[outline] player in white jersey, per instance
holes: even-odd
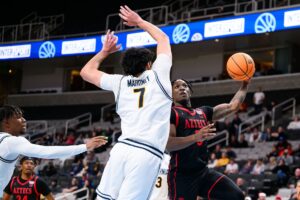
[[[20,154],[27,156],[34,157],[51,159],[60,158],[64,158],[70,156],[76,155],[84,152],[88,150],[92,150],[97,147],[101,145],[106,144],[107,141],[102,137],[95,137],[89,140],[86,144],[69,146],[46,146],[36,145],[29,142],[26,138],[19,136],[26,131],[26,121],[23,117],[22,111],[16,106],[7,105],[0,108],[0,200],[3,195],[3,190],[6,186],[11,178],[18,158]]]
[[[151,194],[150,200],[169,200],[168,191],[168,185],[167,178],[169,169],[170,155],[166,154],[164,154],[164,156],[159,172],[155,185]]]
[[[122,134],[118,142],[111,151],[109,160],[105,168],[100,184],[96,190],[98,199],[139,200],[144,200],[148,199],[158,173],[168,138],[168,134],[170,126],[168,121],[170,114],[172,101],[171,96],[170,71],[172,63],[171,47],[167,35],[157,27],[141,18],[138,14],[126,6],[121,6],[119,15],[125,21],[124,23],[129,26],[137,26],[150,34],[153,39],[157,41],[157,58],[152,65],[154,55],[150,50],[143,48],[131,48],[126,50],[122,58],[122,66],[126,75],[110,75],[98,69],[105,58],[110,54],[120,49],[120,45],[117,45],[117,38],[113,32],[108,31],[101,51],[96,55],[85,65],[81,71],[81,75],[83,79],[105,90],[113,91],[115,96],[117,112],[121,119]]]

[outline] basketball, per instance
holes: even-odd
[[[229,57],[226,67],[229,75],[232,79],[240,81],[248,80],[254,75],[255,69],[255,64],[252,58],[252,57],[245,53],[239,52],[240,53],[236,53]]]

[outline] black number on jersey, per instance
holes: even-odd
[[[159,188],[162,186],[162,177],[158,176],[157,181],[155,185],[158,189]]]
[[[135,94],[136,93],[140,93],[139,98],[139,102],[138,106],[139,108],[143,107],[144,98],[145,88],[138,88],[140,89],[135,89],[133,90]]]

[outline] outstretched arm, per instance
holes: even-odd
[[[173,124],[171,124],[170,127],[170,131],[169,138],[167,143],[167,147],[166,147],[169,152],[180,150],[185,148],[193,144],[215,136],[215,132],[216,130],[217,129],[213,128],[214,124],[210,124],[206,126],[199,130],[199,132],[188,136],[182,137],[176,137],[176,126]]]
[[[133,11],[127,6],[121,6],[120,8],[120,12],[119,16],[126,22],[123,23],[129,26],[137,26],[142,29],[149,33],[152,37],[153,39],[157,41],[157,55],[161,54],[162,53],[169,55],[170,57],[172,56],[170,43],[169,40],[168,36],[160,29],[156,26],[142,19],[137,13]]]
[[[80,72],[81,77],[86,81],[97,86],[97,87],[101,87],[100,82],[101,84],[101,79],[104,73],[104,72],[98,69],[107,56],[119,50],[121,46],[122,45],[117,45],[118,38],[114,35],[114,32],[110,32],[110,30],[108,30],[103,45],[102,50],[98,53],[91,59],[90,59]]]
[[[50,159],[63,158],[76,155],[84,152],[88,150],[92,150],[102,145],[106,144],[107,141],[104,139],[107,137],[99,136],[88,140],[86,144],[77,145],[63,146],[45,146],[33,144],[31,143],[26,139],[22,137],[15,137],[9,138],[10,140],[11,152],[16,154],[20,154],[33,157]]]
[[[248,81],[243,81],[241,87],[232,99],[229,104],[223,103],[225,104],[220,104],[214,107],[213,110],[213,115],[212,120],[215,121],[227,116],[228,115],[237,111],[244,100],[246,96],[248,87]]]

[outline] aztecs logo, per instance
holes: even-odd
[[[203,115],[204,114],[202,110],[198,108],[194,110],[196,111],[196,113],[200,115]]]
[[[33,187],[34,185],[34,181],[29,181],[29,187]]]

